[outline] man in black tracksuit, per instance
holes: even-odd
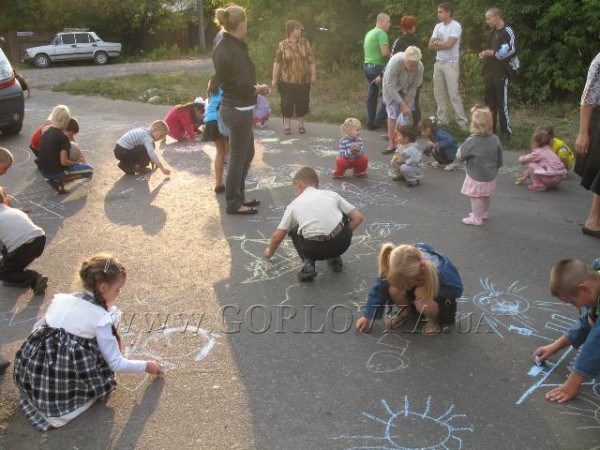
[[[512,131],[510,123],[508,105],[508,93],[509,75],[512,70],[518,69],[519,61],[517,56],[516,37],[513,29],[505,23],[501,11],[497,8],[490,8],[485,15],[486,24],[492,29],[486,50],[481,51],[479,55],[484,61],[484,68],[485,102],[492,112],[494,133],[497,133],[497,115],[500,119],[500,131],[503,138],[509,140],[512,136]]]

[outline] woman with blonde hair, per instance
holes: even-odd
[[[247,46],[244,40],[247,29],[246,14],[244,9],[232,4],[225,7],[217,9],[215,13],[215,23],[224,29],[223,38],[216,46],[212,54],[217,80],[223,90],[219,116],[229,131],[230,155],[225,187],[226,203],[226,213],[231,214],[249,215],[258,213],[257,207],[260,203],[257,199],[245,199],[245,182],[255,151],[253,129],[253,110],[256,103],[258,94],[267,95],[270,91],[269,85],[257,84],[254,64],[249,55]]]
[[[440,333],[440,324],[451,324],[455,322],[456,306],[456,299],[462,295],[463,287],[459,273],[449,258],[425,243],[394,245],[390,242],[382,245],[379,256],[379,276],[376,283],[372,286],[367,302],[363,310],[363,316],[356,321],[357,331],[369,331],[373,320],[380,319],[386,306],[396,305],[398,311],[386,318],[386,325],[390,328],[398,328],[412,313],[418,313],[420,317],[425,316],[427,321],[422,331],[422,335],[435,335]]]
[[[305,118],[309,111],[310,84],[316,82],[316,64],[313,50],[308,40],[303,37],[304,28],[301,23],[295,20],[289,20],[286,24],[286,38],[278,44],[272,74],[272,87],[279,90],[281,101],[281,108],[284,124],[284,134],[291,135],[291,119],[295,115],[298,121],[298,132],[303,135],[306,131],[304,124]]]

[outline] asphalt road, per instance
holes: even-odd
[[[515,153],[506,153],[488,224],[468,228],[459,221],[468,211],[469,200],[459,193],[465,172],[427,169],[421,187],[410,189],[390,179],[379,132],[363,132],[370,161],[368,179],[329,180],[340,126],[308,123],[308,134],[284,136],[278,119],[256,132],[257,152],[248,180],[248,192],[262,201],[257,217],[225,216],[223,197],[214,197],[211,166],[215,148],[208,145],[168,145],[162,156],[175,170],[167,180],[159,172],[140,178],[121,176],[111,153],[116,139],[125,131],[164,116],[167,107],[78,97],[34,89],[26,104],[26,121],[21,136],[0,139],[16,156],[16,166],[1,180],[19,204],[32,208],[32,219],[46,230],[49,240],[45,253],[33,266],[51,277],[46,298],[32,298],[31,293],[0,286],[0,345],[4,356],[15,352],[55,293],[74,290],[76,271],[83,257],[100,250],[116,252],[128,268],[128,281],[118,300],[125,317],[121,328],[131,357],[160,359],[169,370],[159,381],[143,376],[119,376],[119,386],[106,403],[100,403],[63,429],[41,434],[29,427],[18,406],[17,393],[9,375],[0,378],[0,412],[4,420],[0,449],[203,448],[315,449],[328,448],[453,449],[595,448],[600,440],[600,385],[590,381],[571,404],[557,406],[544,400],[543,394],[566,378],[575,351],[565,351],[539,374],[530,375],[532,350],[559,336],[577,317],[576,309],[552,299],[547,289],[549,268],[560,258],[575,257],[590,261],[598,256],[598,241],[580,233],[591,199],[573,174],[553,192],[532,192],[513,183],[520,170]],[[356,334],[352,326],[377,271],[377,248],[388,240],[395,243],[426,241],[451,257],[461,273],[465,287],[459,323],[437,337],[425,337],[414,331],[415,323],[406,324],[397,332],[387,334],[380,323],[368,334]],[[363,212],[366,218],[345,257],[344,272],[332,273],[320,262],[315,283],[301,284],[295,279],[300,263],[287,240],[270,264],[261,258],[267,240],[293,196],[290,179],[297,168],[308,164],[320,172],[322,187],[338,191]],[[27,146],[30,134],[57,103],[66,103],[81,122],[79,142],[97,171],[93,181],[74,185],[69,196],[56,196],[36,172]]]

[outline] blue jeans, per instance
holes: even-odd
[[[379,85],[373,82],[383,71],[384,66],[369,64],[364,64],[364,72],[368,87],[366,106],[367,114],[367,127],[383,126],[386,122],[387,116],[384,103],[382,103],[378,111],[377,108],[379,91]]]

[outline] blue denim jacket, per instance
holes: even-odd
[[[583,308],[584,313],[575,325],[567,332],[567,337],[574,348],[579,348],[582,344],[583,346],[575,362],[574,370],[581,375],[589,377],[595,377],[600,375],[600,327],[597,320],[594,326],[590,326],[588,318],[592,308]]]
[[[440,285],[436,300],[456,299],[462,295],[463,287],[459,273],[448,257],[436,251],[429,245],[425,243],[418,243],[413,245],[420,250],[425,258],[434,264],[437,269]],[[385,276],[378,278],[375,284],[371,287],[366,304],[363,308],[363,315],[372,320],[376,320],[381,319],[387,306],[393,305],[393,301],[389,293],[389,282]]]

